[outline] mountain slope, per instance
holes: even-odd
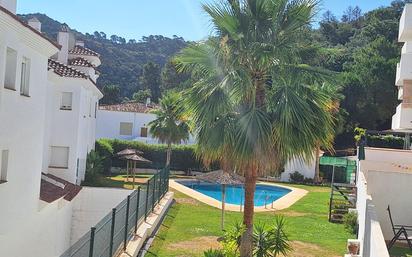
[[[138,79],[142,72],[143,65],[149,62],[153,62],[163,67],[168,60],[188,44],[184,39],[179,37],[169,38],[161,36],[155,36],[143,37],[141,41],[131,40],[128,43],[124,38],[113,35],[109,37],[103,32],[96,32],[92,34],[83,34],[71,28],[77,39],[84,41],[87,47],[101,54],[102,65],[97,69],[102,73],[97,83],[100,88],[106,85],[120,85],[122,96],[131,98],[132,94],[141,88]],[[44,14],[37,13],[31,14],[20,15],[20,18],[26,21],[35,16],[42,24],[42,31],[51,39],[56,40],[58,32],[62,23],[51,18]]]

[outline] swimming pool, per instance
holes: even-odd
[[[256,187],[255,198],[254,196],[255,206],[260,207],[268,205],[289,193],[292,190],[285,188],[276,186],[268,185],[259,185],[259,183]],[[192,189],[196,191],[220,201],[222,200],[221,185],[202,182],[195,181],[191,180],[192,181],[176,181],[176,182]],[[226,191],[225,202],[229,204],[240,205],[244,205],[244,188],[241,186],[226,186]]]

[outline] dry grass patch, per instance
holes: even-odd
[[[332,256],[328,255],[328,252],[323,249],[315,244],[307,243],[300,241],[292,241],[291,244],[293,251],[287,256],[290,257],[340,257],[338,256]]]
[[[221,245],[218,241],[218,237],[212,236],[205,236],[201,237],[198,237],[191,240],[173,243],[167,246],[168,250],[173,251],[178,251],[183,250],[186,252],[193,254],[197,254],[202,253],[207,250],[210,249],[220,249]]]
[[[175,198],[176,203],[181,204],[185,204],[197,206],[199,205],[199,202],[196,200],[192,198]]]

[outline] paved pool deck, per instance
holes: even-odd
[[[307,190],[301,189],[280,184],[263,182],[259,182],[258,184],[263,185],[270,185],[288,189],[292,191],[289,193],[273,202],[274,203],[269,203],[265,206],[255,207],[255,212],[271,212],[288,208],[305,196],[308,192]],[[221,201],[215,199],[183,185],[179,183],[174,180],[170,180],[170,187],[199,201],[208,205],[216,208],[221,209]],[[243,210],[242,206],[238,205],[230,204],[225,203],[225,210],[230,211],[238,212],[242,212]]]

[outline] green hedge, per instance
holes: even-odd
[[[105,162],[104,164],[106,172],[110,172],[110,166],[123,168],[126,166],[126,162],[116,157],[115,154],[127,148],[136,149],[144,152],[143,157],[153,162],[150,164],[138,164],[138,168],[148,168],[159,169],[165,167],[166,157],[166,145],[151,145],[139,142],[107,139],[101,139],[96,142],[96,150],[101,156],[105,157]],[[191,145],[174,145],[172,149],[171,166],[170,164],[172,170],[178,170],[182,171],[195,170],[202,171],[204,168],[201,162],[195,157],[195,146]]]
[[[384,148],[399,149],[403,149],[404,145],[404,138],[390,135],[381,136],[377,135],[367,135],[367,146],[371,147]]]

